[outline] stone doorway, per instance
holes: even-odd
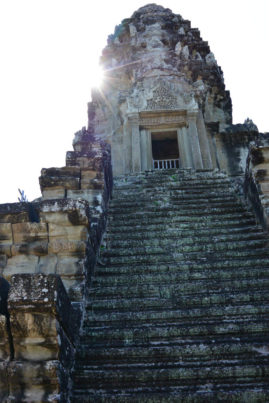
[[[177,135],[177,131],[161,131],[159,132],[152,132],[151,135],[152,150],[153,166],[154,169],[160,169],[179,168],[180,163],[179,162],[179,149]]]

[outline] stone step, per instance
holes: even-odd
[[[128,182],[132,183],[138,181],[142,179],[151,181],[161,179],[159,180],[165,179],[170,180],[168,179],[174,180],[178,179],[179,180],[186,180],[190,181],[200,179],[214,179],[212,180],[221,179],[227,179],[227,174],[223,171],[214,172],[212,171],[207,171],[202,172],[181,170],[157,170],[151,171],[125,175],[119,176],[114,177],[114,183],[119,184]]]
[[[181,226],[185,224],[193,228],[193,224],[195,224],[196,228],[200,228],[204,226],[211,229],[211,226],[229,226],[231,221],[236,223],[236,225],[244,225],[248,219],[247,224],[254,223],[256,222],[252,213],[246,212],[241,213],[242,218],[238,220],[238,214],[234,213],[203,215],[201,211],[197,213],[193,212],[188,214],[183,214],[182,216],[178,214],[168,216],[164,214],[158,217],[154,216],[150,217],[147,215],[139,217],[130,217],[126,214],[125,216],[119,217],[109,221],[110,230],[114,227],[119,227],[117,226],[126,227],[147,227],[151,225],[158,225],[165,224],[167,229],[167,225],[172,226],[176,224]]]
[[[168,200],[172,203],[194,203],[198,201],[206,203],[222,203],[231,201],[240,202],[234,194],[229,193],[220,194],[215,192],[211,192],[206,194],[197,193],[193,194],[194,193],[187,194],[180,192],[175,192],[163,193],[154,192],[150,193],[143,193],[139,198],[134,194],[129,194],[129,197],[125,196],[121,198],[114,198],[110,200],[109,206],[119,206],[117,205],[127,206],[135,204],[136,205],[142,205],[146,203],[152,203],[152,201],[162,201]]]
[[[85,348],[82,344],[78,353],[79,362],[76,368],[84,367],[85,368],[94,366],[101,368],[117,365],[126,365],[131,366],[136,364],[148,366],[148,364],[155,365],[156,362],[161,363],[171,363],[184,360],[186,364],[190,362],[196,362],[200,363],[204,361],[213,360],[238,360],[242,359],[246,360],[253,359],[259,360],[266,357],[267,352],[269,353],[268,347],[265,340],[253,337],[255,338],[241,341],[240,339],[227,341],[218,340],[215,343],[207,340],[203,340],[191,342],[187,340],[183,340],[180,344],[173,344],[149,346],[148,347],[138,346],[130,347],[128,346],[107,348],[105,347]]]
[[[78,403],[76,402],[87,403],[91,402],[100,403],[108,403],[112,402],[123,403],[147,403],[151,402],[158,403],[194,403],[217,402],[221,401],[226,402],[238,402],[267,403],[269,400],[269,387],[267,382],[257,382],[253,378],[252,384],[250,380],[244,382],[220,384],[198,383],[196,380],[195,385],[170,386],[160,387],[156,385],[151,388],[144,386],[137,388],[118,388],[97,390],[92,388],[87,388],[87,385],[80,386],[79,382],[70,403]]]
[[[130,298],[134,297],[145,298],[151,297],[172,298],[180,293],[186,294],[189,293],[194,293],[202,289],[204,292],[209,294],[214,291],[217,292],[231,292],[255,289],[259,289],[260,290],[268,288],[269,290],[269,271],[267,278],[257,279],[252,278],[245,280],[241,279],[223,280],[220,284],[219,280],[213,280],[209,281],[208,279],[203,280],[181,281],[178,283],[167,284],[157,283],[152,283],[149,278],[147,283],[143,277],[142,279],[144,283],[135,285],[130,281],[129,285],[121,286],[114,286],[110,285],[104,286],[94,286],[89,290],[88,295],[89,298],[93,298],[94,300],[106,298]]]
[[[86,313],[84,327],[84,336],[87,338],[88,331],[94,328],[108,328],[112,329],[119,328],[135,328],[138,326],[155,326],[160,327],[168,325],[175,326],[177,324],[189,322],[210,323],[222,320],[224,322],[230,320],[233,324],[239,319],[250,320],[257,319],[262,320],[268,315],[269,309],[268,301],[262,305],[253,303],[249,304],[241,305],[235,301],[231,304],[218,306],[177,309],[172,309],[160,311],[147,311],[119,312],[107,313],[101,312],[93,313],[89,308]],[[177,343],[184,343],[184,339],[178,339]]]
[[[228,199],[225,200],[221,199],[199,199],[199,206],[190,199],[182,200],[178,198],[164,197],[157,200],[155,198],[149,199],[142,201],[128,201],[114,202],[110,204],[109,209],[110,214],[118,214],[124,208],[126,212],[139,211],[145,209],[151,211],[154,209],[157,211],[161,208],[167,209],[169,208],[174,211],[178,211],[180,207],[181,208],[192,210],[194,209],[203,207],[208,209],[211,208],[238,208],[246,210],[246,207],[241,205],[240,201]]]
[[[249,214],[248,210],[242,206],[202,206],[204,205],[179,206],[175,207],[170,205],[166,206],[156,206],[146,207],[132,210],[128,209],[124,212],[121,210],[113,211],[109,211],[108,216],[110,221],[115,221],[119,220],[126,219],[126,215],[130,219],[134,219],[136,218],[141,219],[142,215],[144,220],[144,218],[151,219],[157,217],[164,217],[168,218],[177,216],[178,217],[185,215],[189,216],[194,215],[216,215],[233,214],[240,215],[245,213]]]
[[[113,201],[120,199],[128,198],[129,199],[132,195],[137,197],[137,199],[146,195],[149,198],[155,196],[157,201],[159,197],[170,196],[191,196],[195,199],[197,195],[203,196],[204,198],[209,197],[216,197],[216,195],[225,194],[233,194],[233,190],[227,185],[217,185],[198,186],[198,185],[192,188],[188,186],[181,186],[176,184],[172,186],[172,185],[164,187],[160,190],[153,186],[136,187],[130,186],[130,188],[114,189],[113,196]]]
[[[199,243],[199,237],[197,241],[190,239],[186,240],[176,239],[172,241],[168,241],[161,242],[157,240],[156,244],[149,244],[142,242],[138,243],[138,246],[133,246],[131,249],[128,244],[116,247],[117,248],[112,247],[109,249],[103,249],[101,255],[103,257],[108,257],[146,255],[150,254],[151,255],[168,253],[200,252],[209,252],[218,251],[227,252],[235,250],[245,250],[251,248],[266,248],[268,245],[268,240],[267,238],[238,241],[232,240],[218,240],[210,242],[203,242]]]
[[[194,185],[217,183],[220,184],[231,184],[230,178],[226,176],[208,175],[182,175],[173,174],[169,175],[161,175],[149,176],[143,175],[130,178],[129,181],[127,176],[122,180],[115,179],[114,183],[117,189],[123,186],[132,186],[139,185],[150,184],[154,183],[155,186],[158,185],[162,186],[168,183],[170,184],[176,183]]]
[[[165,366],[156,362],[155,367],[121,367],[114,366],[107,369],[88,368],[81,371],[77,370],[75,373],[75,382],[78,380],[81,386],[84,384],[95,389],[97,388],[108,388],[110,389],[127,387],[138,388],[143,386],[154,387],[161,387],[182,385],[197,384],[197,378],[200,385],[206,380],[207,383],[223,383],[230,382],[236,378],[243,383],[248,381],[265,382],[268,380],[269,372],[269,367],[263,358],[260,363],[255,360],[237,360],[224,362],[220,361],[210,361],[200,364],[194,363],[184,364],[180,362]]]
[[[262,240],[267,244],[269,240],[268,235],[262,232],[236,233],[221,235],[212,235],[204,236],[201,234],[190,235],[186,231],[185,234],[179,233],[173,235],[168,232],[167,236],[164,232],[157,237],[155,233],[135,234],[128,234],[126,238],[118,237],[117,238],[113,237],[109,238],[108,236],[105,238],[107,247],[112,249],[125,247],[132,248],[151,246],[159,246],[164,247],[168,245],[176,246],[193,245],[202,245],[223,242],[236,242]]]
[[[149,176],[147,177],[156,176],[165,176],[177,173],[178,174],[182,176],[191,176],[197,177],[205,175],[213,175],[214,177],[220,175],[227,177],[227,175],[226,171],[215,168],[213,169],[204,168],[200,169],[188,168],[168,168],[170,169],[165,169],[161,170],[151,169],[144,171],[132,173],[124,174],[116,176],[115,176],[114,180],[118,181],[119,180],[123,180],[127,178],[134,178],[134,179],[141,176]]]
[[[158,191],[156,189],[139,191],[137,190],[134,192],[118,192],[114,194],[110,202],[109,206],[113,207],[121,204],[124,205],[133,204],[135,203],[139,205],[152,202],[159,201],[174,203],[188,203],[193,204],[199,201],[210,202],[215,203],[223,201],[225,204],[225,201],[232,201],[232,197],[235,197],[234,192],[231,192],[228,188],[222,191],[216,190],[214,188],[210,191],[192,190],[187,191],[174,189]],[[245,204],[244,199],[240,201],[239,197],[234,200],[237,202]]]
[[[136,270],[132,271],[127,267],[125,271],[121,271],[122,268],[112,270],[109,268],[105,268],[106,270],[101,271],[101,269],[96,270],[95,276],[92,279],[92,287],[122,286],[126,286],[130,284],[134,286],[141,284],[173,284],[177,282],[189,282],[195,280],[204,280],[221,282],[229,280],[234,281],[249,279],[253,280],[258,279],[266,279],[269,275],[269,262],[264,267],[259,265],[247,267],[243,263],[240,267],[233,266],[229,268],[225,267],[217,270],[215,267],[208,268],[204,267],[192,268],[179,266],[158,268],[159,267],[140,267],[140,271]]]
[[[221,261],[184,262],[179,264],[175,262],[168,264],[156,264],[123,266],[104,266],[98,265],[95,270],[95,279],[98,276],[99,281],[104,278],[111,276],[116,277],[117,275],[120,282],[123,277],[138,276],[133,279],[141,278],[141,275],[147,275],[151,276],[153,281],[158,276],[176,275],[181,276],[182,280],[186,278],[219,278],[219,276],[225,276],[230,277],[234,275],[237,277],[237,271],[239,276],[243,275],[244,268],[246,268],[246,275],[249,275],[253,269],[253,275],[259,272],[267,275],[269,264],[269,257],[265,258],[262,256],[259,258],[245,258],[244,256],[241,258],[236,258],[232,260]]]
[[[181,180],[166,180],[162,181],[139,178],[135,181],[129,182],[128,181],[119,183],[114,182],[114,190],[117,193],[123,192],[127,190],[131,192],[135,190],[149,189],[152,190],[155,188],[157,192],[161,192],[165,189],[169,188],[174,189],[209,189],[216,188],[220,189],[224,188],[233,190],[233,185],[229,179],[225,178],[216,178],[208,180],[205,178],[201,178],[190,180],[186,178]]]
[[[175,289],[173,295],[158,297],[137,297],[106,299],[90,299],[88,302],[87,308],[93,312],[110,312],[114,311],[123,312],[134,312],[138,310],[153,310],[187,308],[202,306],[204,307],[237,303],[243,304],[262,303],[266,304],[266,298],[269,298],[269,292],[267,287],[262,288],[254,285],[251,289],[251,293],[248,293],[243,290],[216,291],[214,290],[199,290],[199,292],[187,292],[183,294],[179,291]]]
[[[198,234],[201,232],[205,232],[211,235],[211,231],[217,233],[226,233],[230,231],[238,231],[236,232],[247,231],[260,230],[260,227],[257,226],[254,217],[250,218],[242,219],[241,220],[237,218],[225,221],[218,221],[210,222],[210,226],[205,222],[191,222],[191,225],[187,222],[180,222],[180,226],[177,222],[172,222],[167,225],[167,223],[161,222],[154,224],[149,224],[146,226],[136,225],[132,226],[132,232],[128,226],[121,225],[112,227],[111,225],[108,227],[105,236],[116,236],[117,234],[122,237],[122,233],[126,237],[126,233],[133,235],[152,234],[156,233],[156,238],[160,232],[165,235],[172,233],[177,230],[179,235],[185,233],[189,231],[194,234]]]
[[[232,192],[232,185],[229,180],[225,181],[222,180],[218,181],[206,181],[202,180],[197,182],[181,181],[166,181],[162,183],[155,182],[149,181],[142,181],[138,183],[130,183],[122,184],[119,186],[115,185],[113,193],[113,198],[115,194],[117,196],[127,192],[131,193],[136,192],[151,192],[155,190],[155,193],[162,193],[177,190],[185,191],[185,190],[197,192],[198,190],[203,192],[212,191],[226,191],[230,193]]]
[[[140,220],[141,224],[145,220],[153,222],[155,221],[159,222],[160,218],[172,223],[174,221],[193,221],[197,219],[202,222],[206,220],[216,220],[219,218],[223,218],[223,220],[236,219],[239,215],[242,219],[249,218],[254,218],[254,214],[251,212],[243,208],[226,208],[228,209],[222,207],[218,208],[211,208],[205,209],[197,207],[196,209],[180,208],[171,209],[170,207],[166,208],[162,208],[158,207],[155,211],[140,210],[131,214],[127,211],[121,214],[108,214],[109,220],[109,225],[113,225],[114,222],[123,221],[124,223],[130,221],[132,222]]]
[[[246,316],[242,318],[238,317],[234,320],[218,318],[215,320],[202,320],[189,318],[173,323],[164,320],[161,324],[156,323],[152,324],[142,324],[138,323],[131,326],[96,327],[85,327],[80,342],[82,344],[87,343],[91,348],[100,347],[120,347],[127,346],[131,347],[136,346],[153,346],[165,344],[177,343],[187,339],[189,343],[204,340],[212,343],[217,340],[221,341],[238,339],[241,340],[242,338],[250,340],[257,337],[263,338],[266,344],[269,334],[269,324],[265,317],[269,317],[265,315],[258,319]],[[268,364],[268,356],[265,349],[264,355],[267,357]]]
[[[111,250],[111,254],[104,252],[102,254],[102,260],[104,264],[117,265],[132,265],[154,263],[152,264],[165,263],[174,263],[177,261],[179,265],[187,260],[190,263],[197,263],[205,261],[213,261],[217,262],[225,260],[232,260],[235,258],[240,258],[244,257],[248,258],[252,257],[269,258],[269,248],[263,248],[262,245],[253,249],[245,250],[246,246],[241,249],[236,248],[228,250],[215,247],[212,245],[209,250],[204,249],[201,254],[201,249],[198,248],[194,251],[181,248],[176,252],[174,249],[169,250],[165,250],[161,248],[152,248],[146,252],[146,248],[135,251],[129,250],[127,248],[125,256]],[[235,245],[231,244],[231,248]]]

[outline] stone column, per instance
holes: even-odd
[[[194,166],[193,160],[192,157],[192,152],[191,148],[190,139],[188,135],[188,131],[186,127],[182,127],[182,133],[184,144],[185,153],[186,161],[186,167],[189,168],[193,168]]]
[[[124,173],[130,173],[132,170],[132,135],[131,128],[128,126],[130,125],[125,125],[123,131],[123,145],[124,157],[123,155],[124,161]]]
[[[134,114],[130,116],[129,117],[131,126],[132,138],[132,171],[135,172],[140,172],[141,170],[141,158],[140,141],[139,122],[139,118],[138,114]]]
[[[185,168],[193,168],[192,153],[186,126],[181,128],[177,129],[177,136],[179,149],[180,167]]]
[[[148,152],[147,147],[148,149],[148,134],[146,130],[141,130],[140,132],[140,136],[141,154],[141,167],[142,171],[144,171],[148,169],[148,161],[147,156]]]
[[[197,127],[200,144],[201,150],[202,159],[204,168],[211,169],[213,168],[212,160],[210,150],[209,143],[205,126],[203,116],[201,111],[198,112],[197,123]]]
[[[152,141],[151,132],[147,130],[147,169],[149,169],[149,170],[153,168],[153,163],[152,146]]]
[[[179,153],[179,161],[180,167],[186,167],[186,157],[184,141],[183,134],[181,129],[177,129],[177,138]]]
[[[199,139],[196,122],[197,120],[197,112],[188,112],[187,116],[188,118],[188,135],[190,143],[192,154],[192,158],[195,170],[196,169],[201,169],[203,168],[203,164],[200,147]]]

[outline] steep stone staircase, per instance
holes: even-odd
[[[74,373],[74,402],[213,402],[217,401],[234,402],[269,402],[269,260],[268,237],[256,223],[254,217],[239,200],[227,176],[219,171],[166,170],[122,177],[115,180],[114,197],[110,204],[108,226],[100,258],[103,264],[98,265],[88,293],[87,311]]]

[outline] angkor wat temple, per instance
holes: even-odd
[[[170,10],[153,4],[141,8],[115,28],[101,56],[105,77],[102,87],[92,92],[92,100],[88,105],[88,126],[75,134],[72,151],[67,151],[65,167],[42,169],[40,179],[42,197],[34,202],[0,204],[0,402],[12,402],[269,402],[269,304],[269,251],[268,247],[269,185],[269,133],[261,133],[249,118],[242,124],[232,124],[232,104],[229,92],[225,88],[223,74],[207,42],[201,39],[199,30]]]

